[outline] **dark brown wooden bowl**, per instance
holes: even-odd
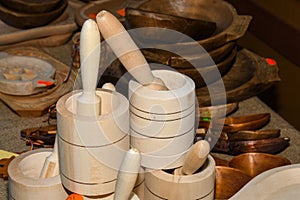
[[[147,31],[142,31],[134,37],[137,43],[152,43],[154,49],[162,49],[164,50],[172,48],[184,49],[188,49],[191,51],[194,49],[189,49],[196,43],[200,44],[203,47],[208,51],[215,49],[223,45],[228,42],[233,41],[238,39],[244,35],[252,18],[252,16],[238,15],[235,9],[232,5],[225,1],[221,0],[196,0],[184,1],[184,3],[180,0],[149,0],[139,5],[134,6],[136,7],[131,6],[132,8],[136,8],[147,11],[167,14],[168,15],[211,21],[216,23],[216,30],[211,37],[194,42],[176,42],[176,41],[171,44],[165,44],[160,41],[155,41],[157,34],[155,33],[151,34]],[[143,35],[147,34],[146,40]]]
[[[225,166],[216,166],[216,177],[215,190],[215,194],[214,198],[217,199],[228,199],[241,189],[243,186],[251,180],[251,177],[243,172],[241,170]]]
[[[38,13],[23,13],[14,11],[7,8],[0,4],[0,19],[5,23],[11,26],[23,29],[25,29],[42,26],[49,24],[50,22],[54,20],[61,15],[67,6],[68,5],[68,1],[66,0],[62,0],[57,6],[54,10],[48,12]]]
[[[167,51],[157,49],[153,51],[150,49],[142,49],[142,52],[146,59],[150,62],[154,62],[163,64],[178,69],[194,68],[194,66],[190,63],[200,63],[202,64],[197,67],[205,66],[207,62],[207,60],[211,58],[216,64],[222,62],[227,57],[232,54],[234,47],[236,47],[236,43],[232,41],[221,46],[208,52],[206,51],[197,54],[193,54],[193,52],[189,53],[190,55],[185,58]]]
[[[211,95],[215,96],[214,97],[214,104],[221,103],[226,99],[227,103],[238,102],[259,94],[264,91],[275,83],[277,83],[280,81],[279,74],[279,70],[277,64],[271,65],[266,61],[266,58],[260,56],[246,49],[238,50],[235,62],[228,72],[222,77],[222,80],[225,88],[225,92],[219,92],[209,91],[207,86],[196,89],[196,93],[198,101],[199,106],[210,106],[212,103]]]
[[[254,177],[259,174],[270,169],[282,166],[291,164],[291,163],[287,158],[280,156],[271,154],[261,153],[246,153],[236,156],[229,161],[229,166],[240,170],[252,177]]]
[[[48,12],[55,9],[57,6],[62,0],[0,0],[1,5],[2,4],[9,9],[17,12],[26,13],[41,13]]]
[[[207,38],[211,36],[215,32],[216,28],[216,24],[215,22],[202,19],[178,16],[150,11],[132,8],[126,8],[126,13],[125,22],[127,29],[131,29],[145,27],[153,27],[164,28],[174,30],[182,33],[194,39],[195,40],[199,40]],[[162,30],[158,29],[158,34],[155,33],[155,28],[153,31],[149,32],[151,38],[154,34],[158,36],[156,39],[157,41],[166,42],[170,39],[171,35],[170,34],[166,41],[165,38],[160,36],[159,32]],[[143,35],[143,37],[148,37],[147,35]]]
[[[198,88],[199,88],[212,83],[220,79],[223,75],[227,73],[230,68],[233,64],[236,56],[236,49],[234,49],[227,58],[213,66],[199,67],[183,69],[177,69],[177,71],[188,76],[194,80],[197,89]],[[213,74],[217,72],[215,71],[218,70],[220,74],[220,76],[214,76]],[[206,82],[203,78],[203,76],[209,77],[209,80],[206,79]],[[212,74],[213,75],[211,77],[210,74]]]

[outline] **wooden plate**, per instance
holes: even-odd
[[[54,58],[40,49],[32,47],[18,47],[20,48],[7,49],[6,52],[11,55],[28,56],[36,57],[44,60],[50,63],[54,66],[56,70],[56,74],[54,78],[56,82],[56,85],[50,89],[44,92],[32,95],[24,96],[7,95],[0,92],[0,98],[14,111],[21,116],[33,116],[35,117],[43,115],[51,105],[55,103],[60,97],[67,93],[71,91],[74,85],[75,79],[75,74],[73,71],[67,83],[63,83],[64,78],[68,72],[69,68],[68,66]]]
[[[300,195],[300,189],[299,191],[300,183],[300,164],[294,164],[292,165],[284,166],[275,168],[264,172],[260,174],[255,177],[250,181],[240,190],[236,194],[229,199],[233,200],[237,200],[241,199],[245,200],[256,199],[259,197],[259,199],[271,200],[294,199],[298,199]]]
[[[211,99],[210,95],[214,95],[214,103],[220,103],[224,102],[224,97],[227,101],[227,103],[238,102],[246,99],[256,95],[262,92],[271,86],[275,83],[280,81],[278,73],[279,69],[276,63],[277,62],[269,64],[265,58],[258,55],[246,49],[243,49],[238,51],[235,62],[229,71],[219,81],[223,81],[226,93],[219,93],[216,91],[212,91],[212,94],[210,94],[207,86],[200,88],[196,89],[196,93],[198,100],[199,106],[207,106],[211,105]]]
[[[41,59],[36,58],[27,56],[8,56],[0,59],[0,92],[7,94],[14,95],[29,95],[41,92],[47,90],[47,87],[55,83],[53,79],[55,73],[55,69],[50,63],[45,61]]]

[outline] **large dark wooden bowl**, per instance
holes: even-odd
[[[55,9],[57,6],[62,0],[0,0],[1,4],[2,4],[9,9],[17,12],[26,13],[41,13],[48,12]]]
[[[50,22],[54,20],[63,13],[68,4],[68,0],[64,0],[59,3],[55,9],[49,12],[37,13],[23,13],[14,11],[7,8],[0,4],[0,19],[5,23],[11,26],[19,28],[24,29],[42,26],[49,24]]]
[[[228,42],[233,41],[238,39],[244,35],[252,18],[251,16],[242,15],[238,15],[235,8],[227,2],[222,0],[192,0],[188,1],[174,0],[149,0],[140,5],[136,5],[131,7],[147,11],[162,13],[169,15],[195,19],[199,19],[204,20],[211,21],[216,23],[216,30],[211,37],[201,40],[196,41],[201,45],[208,51],[214,49],[223,45]],[[188,48],[191,46],[191,42],[176,42],[175,40],[173,44],[165,44],[160,41],[156,41],[157,33],[150,34],[147,30],[145,31],[141,31],[136,38],[137,42],[143,42],[141,43],[149,42],[154,43],[156,49],[164,49],[172,47],[174,45],[179,48]],[[146,41],[142,35],[147,35],[148,39]],[[142,39],[142,41],[138,41]]]
[[[132,8],[126,8],[126,28],[131,29],[145,27],[156,27],[169,29],[177,31],[182,33],[196,40],[200,40],[206,38],[210,36],[215,32],[216,28],[216,23],[212,21],[205,19],[192,18],[160,13],[138,9]],[[166,42],[170,40],[171,34],[168,38],[160,37],[159,32],[162,30],[158,29],[158,34],[155,33],[155,28],[153,31],[149,32],[151,38],[154,34],[158,36],[156,39],[157,41]],[[143,37],[148,37],[147,35],[143,35]],[[178,38],[174,38],[175,41]]]
[[[244,153],[246,154],[241,154],[237,156],[236,156],[230,160],[229,165],[231,167],[236,168],[241,170],[250,176],[253,177],[263,172],[273,168],[291,164],[291,163],[287,158],[280,156],[271,154],[261,153]]]

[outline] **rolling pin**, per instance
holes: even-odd
[[[127,152],[121,164],[120,170],[119,170],[116,183],[115,190],[114,200],[128,200],[134,187],[138,174],[140,167],[141,161],[141,157],[139,151],[136,149],[132,148],[127,151]]]
[[[113,15],[107,11],[103,10],[97,14],[96,19],[99,29],[102,35],[120,61],[127,70],[141,85],[146,86],[152,89],[157,90],[168,90],[162,80],[158,78],[153,75],[149,65],[141,52],[134,42],[131,37],[117,18]]]
[[[98,74],[100,59],[100,34],[97,25],[95,21],[91,19],[85,21],[82,27],[80,38],[80,60],[81,68],[80,66],[83,91],[81,95],[77,99],[77,114],[85,116],[95,116],[101,114],[100,107],[100,97],[96,95],[96,90]]]
[[[201,140],[195,143],[187,154],[183,166],[174,170],[174,175],[190,175],[196,172],[205,162],[207,158],[210,151],[210,146],[208,142],[204,140]]]

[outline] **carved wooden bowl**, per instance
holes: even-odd
[[[207,38],[215,32],[216,28],[216,23],[211,20],[186,17],[182,17],[177,15],[165,14],[157,12],[152,11],[148,11],[140,9],[130,8],[126,8],[126,27],[129,29],[145,27],[156,27],[169,29],[177,31],[182,33],[196,40],[199,40]],[[170,37],[165,38],[160,36],[159,31],[156,40],[163,42],[163,43],[168,41]],[[153,36],[155,29],[149,33],[150,37]],[[147,35],[143,35],[144,37],[148,37]],[[160,31],[162,30],[157,30]]]
[[[9,9],[13,10],[17,12],[28,13],[41,13],[48,12],[55,9],[56,7],[62,0],[8,0],[0,0],[0,1],[3,5]]]
[[[241,170],[225,166],[216,166],[216,173],[215,194],[215,199],[228,199],[241,189],[243,186],[251,180],[251,177],[243,172]]]
[[[36,27],[43,26],[49,23],[54,20],[63,13],[68,4],[68,0],[62,0],[55,8],[55,9],[48,12],[36,13],[30,13],[20,12],[13,10],[10,9],[1,4],[0,5],[0,19],[5,23],[11,26],[18,28],[24,29]]]
[[[216,29],[212,35],[213,36],[196,41],[208,51],[214,49],[223,45],[228,42],[236,40],[244,35],[245,31],[246,31],[251,20],[251,16],[246,16],[238,15],[234,7],[230,4],[225,1],[219,0],[198,0],[184,1],[184,3],[179,0],[163,0],[159,1],[155,0],[149,0],[139,5],[136,4],[131,7],[136,8],[147,11],[161,13],[168,15],[203,20],[217,23],[216,24]],[[139,32],[142,34],[137,34],[136,40],[143,39],[142,43],[150,42],[155,44],[155,48],[160,49],[172,48],[173,44],[174,45],[179,48],[190,48],[194,42],[188,41],[174,42],[171,44],[162,43],[161,41],[156,41],[157,35],[158,34],[154,32],[152,35],[148,30]],[[147,35],[146,39],[142,36],[146,34]]]
[[[261,173],[270,169],[282,166],[291,164],[291,163],[287,158],[276,155],[263,153],[244,153],[246,154],[241,154],[237,156],[236,156],[230,160],[229,165],[231,167],[236,168],[241,170],[250,176],[253,177]]]

